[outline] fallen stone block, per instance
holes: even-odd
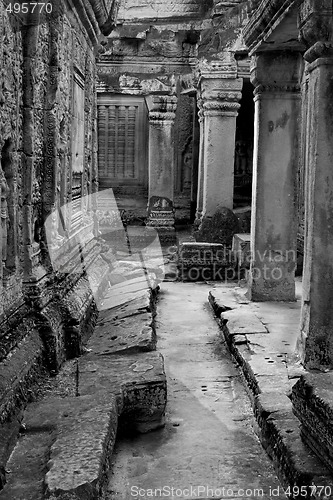
[[[124,356],[100,356],[90,353],[81,358],[79,362],[78,390],[80,395],[93,394],[98,387],[115,395],[118,403],[118,409],[122,425],[140,432],[145,432],[155,429],[164,425],[167,394],[166,377],[164,371],[164,363],[162,355],[156,352],[150,352]]]
[[[178,266],[180,278],[184,281],[221,280],[235,279],[235,266],[231,252],[222,244],[201,242],[185,242],[179,245],[179,255]]]
[[[109,393],[95,390],[95,393],[87,396],[66,398],[52,398],[30,405],[25,413],[24,428],[7,465],[11,472],[8,476],[8,481],[0,497],[7,500],[40,500],[44,499],[59,500],[92,500],[100,497],[106,484],[111,455],[116,438],[118,415],[118,411],[115,398]],[[47,462],[47,473],[44,467]]]

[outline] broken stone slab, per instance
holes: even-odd
[[[122,282],[110,287],[107,292],[105,296],[106,298],[111,297],[117,294],[123,294],[134,293],[151,288],[149,282],[145,276],[139,276]]]
[[[228,305],[224,305],[220,300],[216,298],[216,294],[211,291],[210,290],[208,297],[209,302],[215,314],[218,318],[220,317],[222,312],[233,309]]]
[[[79,360],[78,391],[80,395],[94,394],[97,387],[109,392],[117,397],[119,415],[121,415],[122,425],[140,432],[146,432],[163,426],[165,422],[165,410],[167,393],[166,378],[164,370],[164,361],[162,355],[156,351],[125,356],[99,356],[90,352]]]
[[[117,429],[118,411],[115,398],[109,393],[97,391],[89,396],[65,398],[50,398],[41,402],[29,405],[25,414],[24,431],[20,436],[7,466],[11,471],[1,497],[7,500],[33,500],[46,499],[69,500],[95,499],[101,496],[107,481],[107,474],[110,464],[110,459],[115,441]]]
[[[222,312],[221,317],[223,326],[228,329],[228,334],[231,335],[245,334],[247,335],[252,334],[256,334],[269,333],[267,329],[254,313],[243,308],[239,307],[239,308],[228,311]]]
[[[156,349],[156,334],[151,313],[146,312],[123,318],[117,318],[106,323],[97,324],[93,335],[87,344],[87,348],[98,355],[131,354],[131,353],[152,351]]]
[[[235,345],[247,344],[248,342],[246,335],[242,335],[236,334],[238,335],[234,335],[233,341]]]
[[[224,245],[216,243],[198,242],[184,242],[179,245],[179,256],[178,263],[179,275],[183,281],[194,281],[211,280],[215,281],[235,278],[235,265],[232,254]]]
[[[112,287],[113,293],[110,292],[108,296],[105,297],[101,305],[101,311],[118,308],[127,304],[133,301],[141,298],[145,298],[150,301],[151,294],[149,288],[143,288],[138,290],[126,291],[125,290],[121,291],[118,289],[113,289],[116,287]]]
[[[131,298],[128,302],[121,302],[119,305],[112,308],[100,311],[98,318],[97,325],[102,325],[115,320],[137,315],[143,314],[147,312],[151,313],[152,317],[155,315],[155,306],[152,294],[149,292]]]
[[[313,451],[329,468],[333,473],[333,372],[327,373],[309,373],[302,375],[293,387],[292,394],[293,409],[295,414],[300,420],[302,427],[302,437],[304,441]]]

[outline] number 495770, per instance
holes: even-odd
[[[10,2],[6,9],[7,12],[17,14],[29,14],[36,13],[40,14],[44,12],[48,14],[52,13],[53,6],[52,3],[40,2],[25,2],[21,3],[17,2]]]

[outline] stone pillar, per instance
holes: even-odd
[[[312,8],[301,12],[301,32],[307,43],[312,46],[305,54],[305,59],[308,63],[307,69],[309,77],[308,84],[308,99],[307,122],[308,129],[305,175],[305,255],[303,273],[303,288],[301,318],[301,330],[298,345],[302,360],[309,369],[327,367],[333,367],[333,228],[333,170],[332,166],[333,146],[333,44],[321,38],[327,34],[327,39],[332,39],[332,2],[327,2],[326,13],[331,12],[329,16],[322,15],[323,5],[312,2]]]
[[[295,280],[297,225],[297,188],[296,184],[299,152],[298,147],[298,122],[300,111],[300,90],[299,77],[301,57],[298,53],[276,52],[267,52],[252,57],[251,80],[255,88],[255,123],[252,206],[251,245],[252,259],[249,280],[249,297],[255,301],[295,301]]]
[[[202,100],[198,98],[198,116],[200,133],[199,154],[198,172],[197,193],[197,204],[195,222],[195,226],[199,226],[202,215],[203,205],[203,195],[204,175],[203,171],[204,161],[204,119],[202,105]]]
[[[225,207],[233,210],[234,166],[236,121],[238,110],[240,106],[239,101],[241,99],[242,79],[234,78],[228,78],[221,72],[203,73],[200,81],[203,104],[202,103],[204,120],[203,187],[202,218],[212,217],[219,208]]]
[[[174,211],[173,207],[175,166],[174,155],[174,124],[177,98],[174,96],[160,96],[154,95],[152,98],[152,107],[149,113],[149,196],[148,219],[147,225],[157,227],[172,227],[174,224]]]

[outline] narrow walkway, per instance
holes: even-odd
[[[212,286],[196,283],[163,283],[158,304],[157,330],[158,340],[157,348],[165,357],[165,368],[168,380],[168,402],[165,428],[145,435],[119,438],[115,449],[107,500],[121,500],[159,498],[204,499],[253,499],[262,498],[266,500],[285,497],[272,466],[252,428],[254,421],[250,403],[238,371],[218,333],[218,328],[207,302],[208,291]]]

